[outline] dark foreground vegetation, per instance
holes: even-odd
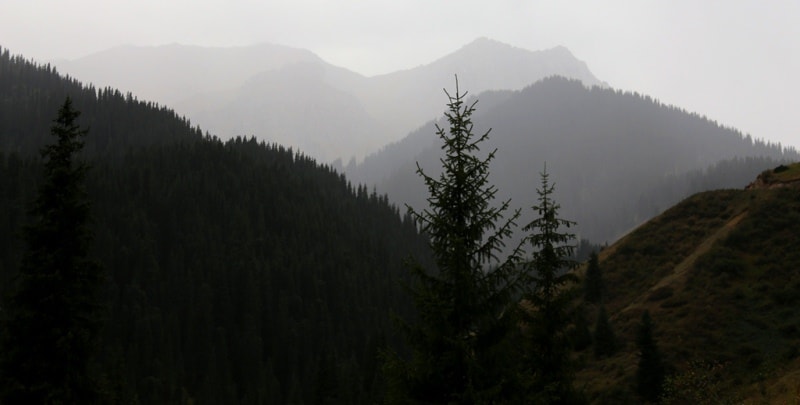
[[[202,133],[169,110],[111,90],[96,90],[59,77],[54,71],[2,52],[0,56],[0,227],[0,393],[3,403],[422,403],[663,403],[790,402],[795,398],[800,366],[797,303],[800,281],[794,270],[800,266],[795,230],[800,226],[800,191],[793,183],[800,169],[793,164],[762,173],[762,188],[705,192],[685,200],[597,254],[575,272],[573,223],[561,218],[548,172],[543,170],[534,201],[514,203],[532,206],[519,246],[509,238],[520,217],[507,200],[492,204],[497,192],[489,174],[494,152],[480,149],[487,136],[472,133],[472,105],[457,91],[449,102],[448,127],[437,132],[444,145],[441,175],[431,176],[423,166],[417,171],[428,190],[429,208],[404,215],[383,197],[294,151],[243,137],[224,142]],[[721,171],[739,164],[730,161],[713,169]]]

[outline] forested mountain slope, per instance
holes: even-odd
[[[556,199],[562,203],[565,217],[577,221],[581,237],[600,243],[614,240],[635,226],[692,192],[723,187],[743,187],[764,167],[774,166],[784,159],[797,159],[797,152],[751,138],[708,119],[658,102],[649,97],[597,87],[587,88],[579,82],[560,78],[549,78],[517,92],[495,92],[486,94],[487,104],[483,104],[483,95],[479,95],[475,120],[476,130],[493,129],[486,150],[497,148],[497,158],[491,173],[502,195],[513,197],[512,204],[525,208],[534,198],[535,188],[532,180],[545,164],[558,186]],[[402,140],[365,159],[363,165],[348,167],[348,175],[360,182],[375,184],[397,204],[407,203],[418,208],[424,204],[424,185],[415,177],[416,162],[428,172],[438,167],[438,148],[432,122]],[[738,168],[715,172],[713,165]],[[689,188],[691,184],[706,188]]]
[[[634,378],[638,362],[637,329],[642,314],[646,309],[652,317],[655,337],[668,371],[664,394],[671,403],[793,403],[796,399],[800,360],[797,349],[800,344],[796,306],[800,290],[800,278],[795,270],[800,264],[795,230],[800,226],[800,187],[784,187],[770,189],[709,191],[691,196],[599,253],[605,288],[603,303],[617,336],[618,351],[609,357],[597,359],[587,352],[579,354],[583,367],[577,379],[597,403],[636,403]],[[590,306],[589,311],[596,311],[598,306]]]
[[[86,158],[92,167],[87,178],[95,234],[94,255],[109,274],[107,289],[108,316],[100,355],[106,390],[117,403],[374,403],[381,391],[377,349],[394,342],[390,312],[407,316],[408,300],[399,285],[406,272],[402,262],[411,255],[426,263],[429,250],[416,228],[382,197],[347,182],[342,175],[293,150],[240,137],[226,142],[203,136],[171,111],[108,91],[98,92],[61,78],[51,70],[3,53],[0,114],[4,117],[0,131],[0,284],[0,293],[4,294],[19,265],[23,249],[20,234],[41,177],[41,161],[35,150],[44,143],[57,105],[69,94],[83,114],[77,123],[89,127]]]
[[[49,139],[49,130],[57,110],[67,96],[71,97],[75,106],[83,113],[82,124],[91,128],[94,135],[87,140],[86,152],[91,155],[101,155],[118,154],[129,147],[200,140],[202,135],[199,129],[193,128],[188,121],[177,116],[173,111],[149,102],[139,101],[130,94],[125,95],[111,88],[99,89],[84,85],[78,81],[58,74],[50,65],[40,66],[28,61],[24,57],[12,55],[8,50],[0,48],[0,151],[7,153],[14,152],[26,155],[35,154]]]

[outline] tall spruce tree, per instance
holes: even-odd
[[[570,345],[565,331],[571,320],[570,307],[573,298],[571,289],[577,280],[574,274],[568,271],[576,266],[573,256],[575,236],[565,230],[576,223],[558,217],[560,206],[552,199],[554,185],[549,182],[546,166],[541,175],[541,188],[537,189],[538,203],[532,207],[538,216],[522,229],[530,234],[527,238],[533,249],[533,257],[524,266],[526,279],[524,293],[526,304],[521,306],[521,314],[530,335],[527,339],[528,344],[524,355],[528,397],[529,403],[571,403],[582,402],[572,386],[573,370],[569,359]]]
[[[476,103],[465,104],[466,93],[460,93],[457,80],[455,95],[447,93],[449,132],[437,126],[437,134],[443,143],[442,172],[438,178],[430,177],[419,165],[417,172],[424,180],[429,192],[429,208],[420,211],[408,209],[429,239],[437,267],[434,271],[416,265],[411,268],[415,281],[410,287],[418,315],[415,324],[402,324],[410,352],[410,359],[391,354],[384,365],[389,385],[388,403],[481,404],[514,402],[514,396],[521,393],[515,383],[516,375],[508,338],[516,327],[507,311],[516,282],[515,270],[519,249],[514,249],[506,259],[499,259],[501,251],[519,213],[515,212],[508,218],[504,217],[510,201],[504,201],[498,208],[491,205],[498,189],[488,183],[489,165],[494,156],[494,151],[482,158],[478,156],[480,144],[488,138],[489,131],[479,136],[473,134],[472,116]]]
[[[84,183],[87,166],[76,158],[83,146],[82,138],[88,133],[74,122],[79,115],[68,97],[60,109],[51,131],[58,141],[42,149],[44,161],[44,179],[30,213],[32,222],[25,230],[24,236],[27,246],[18,275],[4,308],[0,368],[0,402],[7,404],[45,404],[94,403],[99,401],[98,386],[92,377],[90,360],[95,349],[102,317],[101,292],[104,279],[100,266],[87,257],[91,241],[89,226],[90,207]]]
[[[659,351],[653,336],[653,326],[649,311],[645,311],[642,316],[637,335],[637,344],[639,352],[639,360],[636,375],[636,385],[637,393],[644,399],[654,403],[658,401],[662,392],[662,386],[664,382],[665,370]]]

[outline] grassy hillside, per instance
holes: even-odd
[[[781,166],[773,170],[773,174],[774,173],[777,180],[785,182],[791,182],[795,181],[800,180],[800,163],[796,163],[786,166]]]
[[[600,260],[607,288],[605,304],[622,348],[608,359],[596,360],[587,353],[578,355],[584,367],[578,375],[578,384],[598,403],[637,402],[633,389],[638,356],[635,340],[636,329],[643,312],[649,310],[655,326],[655,335],[672,375],[667,384],[676,390],[675,403],[696,402],[796,403],[800,379],[800,313],[796,309],[800,296],[800,253],[796,231],[800,224],[800,188],[713,191],[694,195],[650,221],[601,253]]]
[[[800,181],[800,162],[788,165],[781,165],[773,169],[767,170],[761,173],[756,180],[748,186],[748,189],[753,188],[759,188],[780,187],[792,183]]]

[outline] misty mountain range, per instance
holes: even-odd
[[[610,241],[691,193],[709,188],[741,187],[766,165],[799,158],[796,152],[750,138],[696,114],[666,106],[648,96],[614,91],[592,75],[587,66],[562,47],[533,52],[482,37],[427,65],[370,78],[327,63],[310,51],[268,44],[236,48],[207,48],[173,45],[158,47],[119,47],[70,62],[59,62],[59,68],[81,79],[134,92],[135,96],[169,104],[208,132],[224,139],[237,135],[247,135],[294,148],[347,174],[352,183],[363,183],[387,194],[394,204],[421,207],[426,193],[415,171],[417,162],[436,173],[439,152],[434,125],[447,100],[442,88],[452,91],[456,74],[461,88],[479,100],[475,130],[495,129],[488,146],[499,150],[492,176],[504,197],[513,197],[516,206],[525,208],[532,203],[535,193],[533,180],[546,162],[559,186],[556,191],[568,217],[579,222],[579,235],[596,242]],[[726,167],[725,175],[705,173],[715,166]]]
[[[239,135],[253,135],[261,139],[297,148],[323,162],[357,159],[403,137],[426,122],[439,116],[444,109],[441,88],[451,84],[457,73],[464,88],[475,94],[490,90],[518,90],[548,76],[557,75],[580,80],[586,85],[603,85],[586,66],[563,47],[533,52],[484,38],[480,38],[429,64],[406,70],[372,77],[367,77],[330,64],[307,50],[267,44],[235,48],[210,48],[176,45],[153,47],[122,46],[71,61],[54,62],[60,71],[97,87],[110,86],[171,107],[205,130],[224,139]]]

